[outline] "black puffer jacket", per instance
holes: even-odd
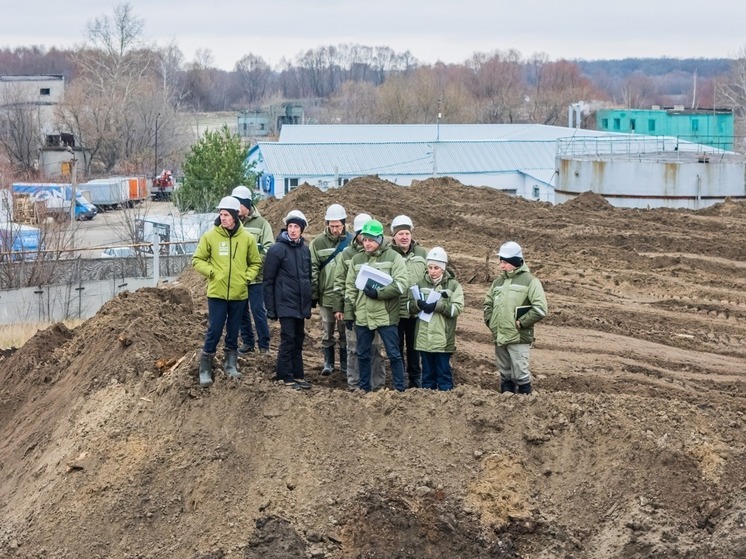
[[[293,242],[288,238],[286,230],[282,230],[275,242],[268,250],[264,264],[263,286],[265,306],[270,317],[275,316],[279,318],[311,318],[311,257],[309,249],[302,236],[298,242]]]

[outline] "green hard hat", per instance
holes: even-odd
[[[370,220],[364,224],[361,233],[369,236],[374,237],[383,236],[384,230],[382,223],[376,220]]]

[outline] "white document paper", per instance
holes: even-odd
[[[366,264],[363,264],[360,269],[356,278],[355,285],[359,290],[363,290],[368,280],[371,280],[382,287],[384,287],[392,283],[393,279],[390,275]]]
[[[415,300],[420,299],[421,299],[421,293],[419,289],[419,286],[415,284],[410,287],[410,290]]]
[[[430,292],[426,301],[427,303],[431,303],[436,302],[441,298],[441,293],[433,289]],[[429,323],[434,313],[425,313],[421,310],[417,317],[424,321]]]

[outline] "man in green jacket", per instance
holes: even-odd
[[[362,213],[356,216],[353,223],[354,235],[352,243],[343,250],[336,258],[333,298],[333,308],[336,320],[344,321],[344,299],[346,276],[352,259],[357,253],[364,252],[362,232],[363,226],[373,218],[368,214]],[[347,351],[347,377],[348,389],[353,390],[357,389],[359,385],[359,370],[357,358],[357,340],[354,329],[350,323],[346,333]],[[385,368],[381,353],[381,345],[380,336],[376,335],[372,343],[372,356],[371,389],[375,391],[383,387],[385,383]]]
[[[242,378],[237,368],[237,344],[241,320],[248,296],[248,284],[256,278],[262,263],[255,238],[244,229],[239,219],[240,204],[236,198],[227,195],[218,204],[220,224],[205,232],[200,239],[192,261],[195,270],[208,279],[207,295],[208,301],[208,327],[200,361],[199,378],[200,386],[207,387],[213,383],[211,372],[217,346],[225,327],[225,355],[224,372],[232,378]]]
[[[353,235],[346,231],[346,210],[339,204],[332,204],[327,208],[325,216],[326,226],[323,233],[314,238],[310,245],[311,259],[312,289],[312,306],[319,306],[322,328],[322,344],[324,355],[324,363],[321,375],[329,375],[333,372],[335,360],[335,330],[338,340],[341,372],[346,375],[347,371],[347,355],[346,332],[344,322],[336,319],[333,309],[334,299],[334,283],[336,264],[336,256],[346,248],[352,240]]]
[[[527,394],[532,392],[531,377],[529,369],[529,350],[534,338],[534,325],[546,316],[548,311],[546,298],[541,282],[531,274],[523,259],[522,249],[518,243],[511,241],[502,245],[497,253],[500,260],[500,276],[494,281],[487,294],[483,306],[485,323],[491,331],[496,348],[496,360],[501,379],[500,391]]]
[[[379,334],[387,353],[391,368],[394,387],[397,391],[403,391],[405,387],[403,361],[399,349],[397,325],[400,317],[400,300],[408,288],[407,273],[403,258],[384,241],[382,224],[376,220],[371,220],[364,225],[362,231],[364,251],[352,257],[346,278],[344,317],[350,326],[354,325],[358,343],[357,352],[360,378],[359,387],[366,392],[371,391],[371,347],[375,333]],[[391,278],[382,282],[358,280],[366,276],[363,272],[373,268],[379,278]]]
[[[391,222],[392,242],[392,248],[401,254],[404,259],[408,275],[408,286],[412,286],[422,278],[427,268],[426,261],[427,251],[414,240],[412,233],[414,227],[411,218],[405,215],[398,215]],[[409,316],[407,309],[407,294],[401,299],[400,318],[398,325],[399,344],[400,352],[405,359],[405,365],[408,382],[408,388],[422,387],[422,372],[419,353],[415,347],[415,332],[417,319]]]
[[[252,234],[256,239],[262,262],[262,267],[256,277],[248,286],[248,296],[247,307],[242,318],[240,333],[243,344],[237,351],[242,355],[254,352],[255,348],[255,335],[252,326],[252,314],[256,328],[256,336],[260,353],[268,353],[270,345],[270,330],[268,324],[264,302],[262,279],[263,266],[267,251],[274,242],[274,237],[272,228],[268,221],[262,217],[253,203],[252,194],[248,187],[241,185],[234,188],[231,195],[239,200],[240,205],[239,218],[245,230]]]

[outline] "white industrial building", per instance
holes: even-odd
[[[307,183],[325,190],[343,185],[354,177],[373,175],[407,187],[414,181],[440,176],[451,177],[466,185],[487,186],[530,199],[559,203],[589,190],[603,194],[604,188],[618,197],[608,200],[613,204],[639,207],[654,206],[691,207],[691,200],[676,206],[677,194],[666,193],[670,187],[660,181],[661,173],[658,168],[665,163],[650,162],[646,170],[641,163],[630,176],[641,174],[649,178],[638,179],[653,198],[635,201],[636,190],[620,176],[613,189],[606,188],[609,177],[572,172],[570,177],[560,176],[576,158],[588,161],[613,155],[619,161],[621,152],[640,155],[639,143],[649,137],[541,125],[285,125],[277,142],[260,142],[249,151],[249,161],[261,175],[259,188],[265,195],[280,198],[301,184]],[[682,159],[685,152],[696,158],[701,154],[724,153],[711,147],[685,143],[669,138],[655,138],[657,150],[668,151]],[[744,175],[736,182],[739,157],[730,153],[732,169],[720,177],[727,179],[716,187],[722,191],[722,197],[743,195]],[[718,199],[700,198],[700,203],[712,203]],[[661,192],[660,201],[653,200]]]

